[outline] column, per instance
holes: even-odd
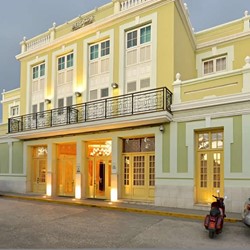
[[[52,145],[50,142],[47,146],[47,165],[46,182],[46,195],[48,196],[52,196]]]
[[[77,199],[81,199],[82,197],[82,172],[83,170],[81,169],[82,157],[82,142],[78,140],[77,142],[76,149],[76,168],[75,185],[75,198]]]
[[[121,166],[121,156],[120,158],[121,152],[121,143],[118,137],[113,137],[112,140],[112,157],[111,176],[111,193],[110,198],[111,196],[111,201],[117,201],[118,199],[118,166]]]

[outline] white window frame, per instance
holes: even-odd
[[[126,68],[125,52],[123,52],[127,50],[127,43],[126,45],[127,37],[127,32],[130,31],[134,30],[135,27],[139,27],[142,28],[150,24],[151,26],[151,65],[150,84],[150,88],[156,88],[157,78],[157,36],[158,38],[157,31],[157,25],[158,17],[157,19],[158,13],[154,13],[143,17],[137,16],[136,16],[133,21],[126,23],[125,24],[120,26],[119,35],[119,48],[120,46],[119,54],[119,58],[121,58],[119,66],[119,71],[121,72],[119,76],[119,82],[124,84],[120,90],[120,93],[123,94],[127,93],[127,86],[126,82],[131,80],[126,79],[126,73],[124,69]]]
[[[232,71],[233,70],[234,52],[234,46],[229,46],[227,47],[221,48],[213,47],[208,51],[203,53],[197,54],[196,59],[196,66],[198,77],[198,78],[201,77],[213,76],[216,74]],[[204,66],[203,62],[204,62],[207,60],[214,58],[219,58],[224,56],[226,56],[226,69],[222,71],[218,71],[213,73],[208,74],[204,74]]]
[[[203,60],[202,63],[203,69],[202,71],[204,76],[225,71],[227,71],[227,55],[223,55],[219,56]],[[226,62],[225,63],[225,68],[224,68],[221,70],[217,70],[217,60],[222,59],[225,58]],[[209,63],[207,62],[211,62],[213,66],[213,70],[210,72],[206,73],[205,70],[205,63]]]
[[[16,103],[9,105],[9,117],[15,117],[20,115],[20,103]],[[12,111],[13,111],[13,109],[15,113],[14,115]]]

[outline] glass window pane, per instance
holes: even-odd
[[[216,71],[221,71],[226,69],[226,57],[222,57],[224,58],[220,58],[216,59]]]
[[[150,42],[151,40],[151,26],[149,26],[142,28],[140,31],[140,44],[147,43],[145,42]]]
[[[39,71],[38,70],[38,66],[34,67],[33,66],[32,75],[32,79],[34,79],[38,78],[39,73],[38,75]]]
[[[65,67],[65,57],[60,57],[58,60],[58,70],[63,70]]]
[[[68,55],[67,56],[67,68],[74,66],[73,65],[73,53],[72,53]]]
[[[127,35],[127,48],[128,48],[132,47],[137,46],[137,31],[132,31],[134,32],[129,32]]]
[[[45,74],[45,64],[41,64],[40,67],[40,76],[44,76]]]
[[[198,139],[198,149],[208,149],[209,147],[209,134],[207,133],[201,133],[203,134],[199,134]]]
[[[109,55],[110,53],[110,41],[104,41],[106,42],[102,42],[101,45],[101,56]]]
[[[90,60],[94,60],[94,59],[98,58],[99,55],[98,54],[99,45],[97,44],[90,47]]]
[[[213,71],[213,60],[208,61],[204,62],[204,74],[206,74],[213,73],[214,69]]]

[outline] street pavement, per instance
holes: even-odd
[[[122,211],[135,212],[139,213],[160,215],[180,218],[193,219],[204,220],[205,215],[209,212],[209,207],[207,207],[207,210],[192,209],[180,208],[173,208],[169,207],[157,206],[151,203],[141,202],[121,200],[116,202],[111,202],[106,200],[90,199],[77,199],[66,197],[47,197],[43,195],[39,195],[32,193],[27,194],[5,193],[0,193],[0,197],[11,198],[15,199],[28,200],[61,204],[65,204],[69,205],[91,207],[96,207],[106,209],[118,210]],[[241,213],[231,213],[226,211],[227,216],[225,219],[226,222],[238,222],[242,221]]]
[[[242,222],[233,222],[228,220],[221,235],[216,235],[215,239],[209,239],[208,232],[204,229],[202,220],[197,219],[174,216],[166,216],[162,214],[142,212],[131,209],[120,209],[97,206],[91,201],[88,205],[78,204],[74,201],[68,203],[62,199],[56,202],[52,202],[40,199],[14,197],[0,196],[0,248],[11,249],[19,248],[28,249],[44,249],[115,248],[151,248],[176,249],[249,249],[250,241],[250,229],[245,226]]]

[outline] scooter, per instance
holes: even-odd
[[[248,198],[245,203],[244,205],[244,209],[242,214],[242,218],[243,222],[246,226],[250,227],[250,198]]]
[[[221,233],[223,228],[224,218],[226,217],[225,212],[224,198],[222,197],[212,195],[216,200],[216,202],[212,202],[210,212],[211,213],[207,214],[204,220],[204,226],[209,232],[209,238],[214,238],[215,234],[217,234]]]

